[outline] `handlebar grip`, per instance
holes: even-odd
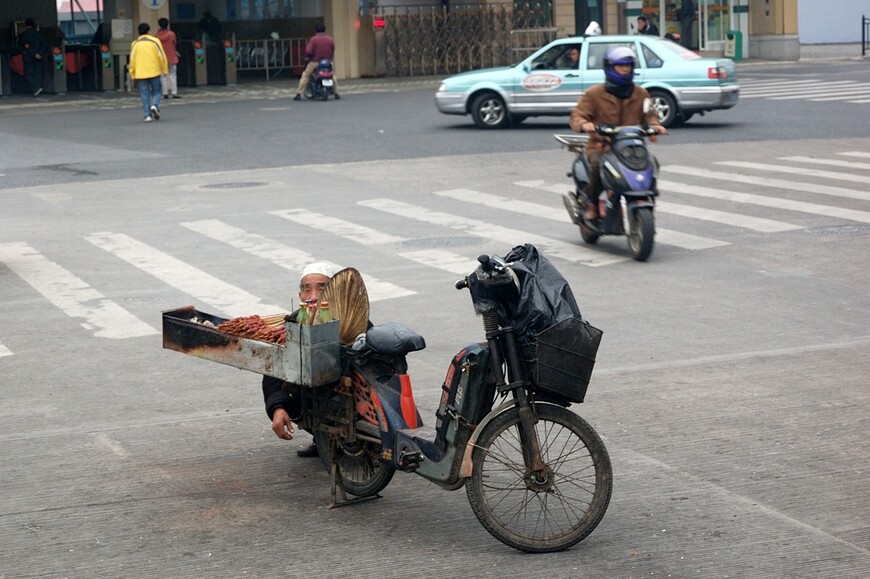
[[[455,282],[455,289],[460,290],[468,288],[468,280],[469,279],[465,278]]]

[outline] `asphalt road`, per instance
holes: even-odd
[[[870,234],[870,143],[864,122],[869,104],[766,97],[796,80],[870,82],[862,63],[747,67],[745,96],[737,108],[695,119],[654,146],[663,165],[656,248],[648,264],[631,262],[623,239],[610,238],[586,248],[560,205],[570,156],[551,138],[565,123],[538,119],[510,131],[484,132],[434,112],[429,88],[411,85],[384,92],[349,87],[339,103],[289,103],[279,86],[256,98],[235,93],[194,95],[167,105],[159,123],[143,124],[134,97],[120,96],[72,106],[57,101],[0,108],[0,453],[0,577],[262,577],[266,576],[403,577],[410,575],[460,577],[863,577],[870,563],[867,437],[870,305],[867,251]],[[615,486],[609,511],[594,533],[568,552],[527,556],[493,540],[474,518],[463,491],[448,493],[411,474],[398,474],[379,500],[328,511],[328,480],[317,460],[297,458],[292,451],[307,435],[289,444],[274,438],[262,409],[258,376],[161,349],[160,311],[191,304],[208,312],[234,315],[290,305],[300,262],[317,258],[357,267],[367,276],[374,322],[401,321],[426,336],[428,348],[409,357],[415,393],[424,420],[432,422],[444,373],[454,352],[483,335],[466,293],[451,289],[461,270],[480,253],[504,253],[513,245],[532,241],[548,255],[571,283],[585,317],[605,332],[587,402],[573,407],[603,435],[614,464]]]

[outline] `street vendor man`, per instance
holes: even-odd
[[[294,396],[294,391],[298,392],[300,386],[291,384],[278,378],[263,376],[262,385],[266,412],[272,422],[272,429],[279,438],[292,441],[294,431],[293,420],[297,420],[301,417],[302,409],[298,394]],[[320,300],[321,293],[334,273],[332,267],[325,263],[311,263],[303,269],[299,284],[300,308],[291,314],[297,323],[306,323],[310,315],[321,315]],[[301,447],[296,451],[299,457],[317,457],[318,453],[315,443]]]

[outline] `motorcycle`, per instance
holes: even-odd
[[[581,237],[587,244],[595,244],[602,235],[627,235],[629,248],[632,258],[638,261],[647,261],[653,250],[655,229],[654,214],[655,199],[658,195],[657,185],[658,163],[647,147],[647,138],[654,140],[658,131],[648,126],[622,126],[598,125],[595,131],[604,138],[604,149],[599,166],[602,188],[598,201],[598,219],[586,220],[583,214],[589,201],[585,192],[589,179],[590,167],[584,151],[587,137],[578,135],[553,135],[556,139],[577,156],[568,175],[574,179],[575,191],[563,194],[564,205],[573,223],[579,226]]]
[[[405,355],[426,347],[423,337],[399,323],[371,327],[360,342],[342,352],[347,365],[340,387],[324,399],[317,389],[303,389],[302,427],[312,430],[322,460],[333,479],[333,505],[339,490],[345,503],[378,496],[398,471],[415,473],[449,491],[465,487],[472,510],[484,528],[502,543],[526,552],[551,552],[569,548],[590,534],[605,514],[612,489],[612,469],[606,447],[591,425],[567,407],[583,401],[602,333],[583,320],[566,281],[532,245],[515,248],[506,258],[482,255],[475,271],[455,284],[457,289],[469,289],[475,311],[482,316],[486,342],[469,345],[454,355],[444,380],[434,427],[424,426],[415,405]],[[555,312],[540,306],[556,303]]]
[[[475,271],[455,283],[456,289],[468,289],[475,312],[482,317],[485,341],[465,346],[450,360],[433,425],[425,425],[415,404],[406,355],[426,348],[424,338],[406,326],[394,323],[376,325],[339,341],[342,320],[312,325],[297,324],[294,316],[283,317],[285,344],[273,344],[257,331],[250,339],[221,332],[225,320],[188,306],[164,313],[164,348],[281,378],[293,384],[292,397],[300,403],[292,421],[312,434],[322,462],[331,478],[331,508],[379,497],[397,471],[414,473],[449,491],[465,488],[472,511],[485,529],[500,542],[519,550],[538,553],[565,550],[593,532],[607,511],[612,489],[612,467],[606,447],[591,425],[568,408],[584,401],[602,334],[583,319],[567,281],[534,245],[517,246],[504,257],[480,255]],[[253,316],[234,320],[248,324]]]
[[[329,96],[334,94],[334,79],[333,64],[331,60],[327,59],[321,59],[318,63],[310,78],[305,91],[306,98],[317,100],[327,100]]]

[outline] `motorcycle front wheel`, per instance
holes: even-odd
[[[395,473],[395,469],[379,460],[381,447],[371,442],[358,440],[350,443],[337,438],[333,440],[324,431],[316,430],[314,434],[314,440],[325,468],[330,472],[333,456],[336,450],[338,454],[336,461],[344,490],[349,494],[359,497],[366,497],[375,496],[389,484]]]
[[[549,404],[535,404],[536,430],[545,467],[543,473],[533,473],[526,468],[520,438],[520,418],[517,408],[504,411],[485,426],[474,448],[472,475],[466,485],[467,495],[473,511],[485,529],[502,543],[522,551],[537,553],[560,551],[569,548],[589,535],[603,518],[609,503],[612,489],[612,469],[608,453],[600,437],[586,421],[567,409]]]
[[[632,256],[636,261],[646,261],[652,252],[654,240],[654,218],[651,208],[644,208],[633,211],[630,223],[630,229],[628,239],[629,249]]]

